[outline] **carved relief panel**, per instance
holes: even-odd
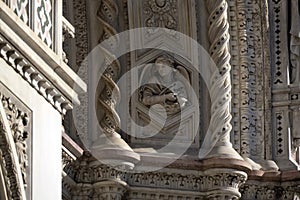
[[[130,95],[130,111],[132,122],[126,121],[126,132],[131,134],[128,139],[132,146],[139,147],[158,147],[163,146],[171,142],[178,144],[191,144],[191,147],[199,147],[200,142],[198,129],[199,123],[199,81],[200,75],[195,68],[198,62],[197,48],[193,47],[192,42],[181,36],[181,32],[189,38],[196,40],[197,31],[196,26],[195,4],[194,0],[181,1],[179,0],[144,0],[138,1],[132,0],[128,0],[128,17],[129,29],[140,28],[147,28],[142,31],[138,31],[134,32],[130,39],[130,45],[134,50],[138,45],[146,48],[132,51],[129,56],[130,63],[127,70],[131,70],[127,83],[130,83],[125,87],[133,89],[136,85],[140,86]],[[121,91],[126,89],[121,86]]]
[[[10,191],[16,194],[9,194],[12,195],[18,195],[20,191],[13,191],[17,190],[14,185],[11,181],[13,181],[14,177],[17,177],[17,174],[12,174],[12,171],[17,172],[10,156],[14,152],[10,147],[9,141],[7,139],[8,136],[4,134],[11,134],[14,142],[14,146],[19,163],[21,175],[21,178],[23,182],[21,185],[23,185],[26,193],[27,198],[30,199],[31,185],[31,123],[32,111],[25,105],[16,97],[0,82],[0,97],[1,103],[5,112],[10,129],[10,132],[5,131],[1,131],[0,136],[0,154],[4,162],[0,164],[0,165],[5,164],[1,167],[5,167],[6,173],[9,175],[6,177],[10,187]]]
[[[182,66],[179,61],[165,54],[156,56],[153,61],[147,64],[142,65],[132,76],[132,84],[139,82],[141,86],[134,94],[131,100],[131,115],[138,126],[134,126],[133,135],[131,136],[137,136],[131,138],[131,142],[136,143],[145,143],[150,146],[157,145],[163,145],[171,141],[177,143],[192,143],[192,146],[198,147],[199,143],[199,136],[197,133],[198,124],[194,124],[199,121],[198,103],[197,99],[193,98],[193,94],[191,90],[191,79],[195,79],[192,74],[193,73],[192,69]],[[194,85],[198,90],[198,85]]]

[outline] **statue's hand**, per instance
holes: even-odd
[[[179,98],[178,99],[179,103],[181,108],[182,108],[187,104],[188,100],[186,98],[182,97],[181,97]]]
[[[165,100],[172,101],[176,101],[177,99],[176,95],[173,93],[169,93],[164,95],[165,96]]]

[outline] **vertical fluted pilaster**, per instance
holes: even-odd
[[[199,156],[200,158],[209,157],[228,156],[230,157],[241,158],[232,148],[230,141],[230,134],[232,127],[230,122],[232,117],[230,112],[231,98],[231,88],[230,73],[231,67],[230,63],[229,42],[230,35],[229,34],[229,26],[227,18],[227,8],[228,6],[226,0],[206,0],[209,15],[208,20],[208,36],[210,44],[209,53],[217,68],[211,79],[211,86],[209,89],[212,103],[211,108],[211,120],[209,130],[203,142]]]

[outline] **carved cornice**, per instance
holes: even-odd
[[[18,74],[26,81],[40,94],[60,112],[65,113],[67,110],[72,108],[72,103],[70,99],[66,98],[64,94],[52,84],[52,82],[45,76],[33,65],[15,48],[0,34],[0,57],[6,61],[9,65],[15,69]]]
[[[15,19],[16,15],[3,1],[0,1],[1,21],[0,19],[1,30],[0,39],[1,55],[17,72],[21,74],[27,82],[28,82],[56,108],[61,112],[72,107],[71,101],[76,104],[79,104],[78,96],[76,92],[86,90],[86,85],[66,63],[64,63],[60,56],[54,52],[54,51],[47,47],[33,31],[29,26]],[[72,88],[75,84],[79,90],[75,92]]]

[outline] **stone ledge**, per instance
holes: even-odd
[[[278,182],[295,181],[300,181],[300,172],[296,170],[286,171],[282,171],[266,172],[259,170],[253,170],[255,171],[251,171],[248,175],[248,180],[252,180],[264,182]]]
[[[77,158],[83,155],[84,150],[75,142],[63,131],[62,134],[62,143],[64,147],[68,149],[71,153],[75,155]]]
[[[16,14],[2,1],[0,1],[0,27],[1,33],[8,37],[9,41],[20,51],[32,62],[35,60],[35,56],[31,55],[31,51],[32,52],[36,53],[43,61],[47,63],[48,67],[52,68],[59,76],[63,78],[66,83],[70,86],[76,85],[79,89],[84,90],[86,89],[86,85],[67,64],[63,62],[62,58],[56,54],[45,44],[42,41]]]
[[[15,14],[4,2],[0,1],[0,43],[1,57],[18,72],[26,80],[59,111],[63,113],[68,109],[72,109],[72,103],[79,104],[78,96],[76,92],[81,92],[86,90],[86,85],[66,63],[45,44],[41,40],[22,20],[18,18]],[[73,86],[77,87],[79,91],[74,91]]]

